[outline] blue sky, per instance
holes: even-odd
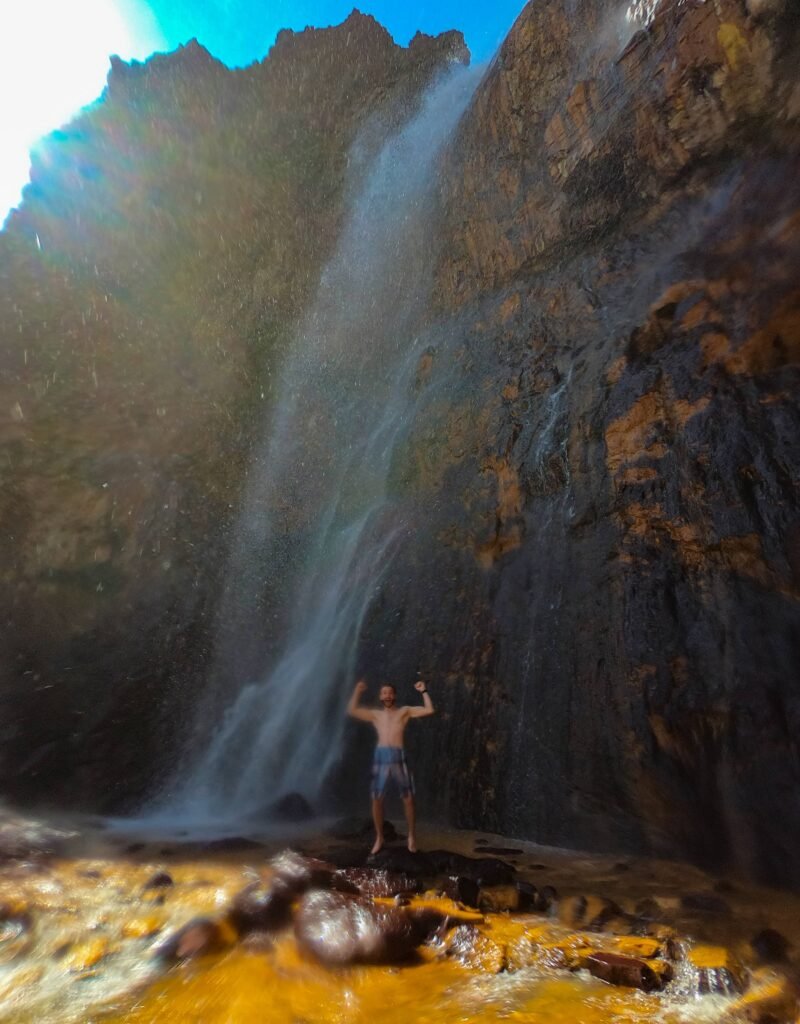
[[[149,0],[149,5],[170,47],[195,36],[213,53],[228,64],[235,66],[248,63],[263,56],[271,45],[278,30],[284,27],[300,30],[309,25],[321,27],[342,22],[356,5],[362,12],[371,14],[387,27],[397,42],[405,44],[418,29],[433,35],[452,28],[462,29],[475,58],[480,61],[490,57],[524,5],[524,0],[440,0],[436,2],[409,3],[402,0],[377,0],[355,4],[350,0]]]
[[[111,54],[141,61],[155,51],[170,50],[194,37],[228,66],[242,66],[264,57],[281,28],[301,30],[310,24],[320,28],[343,21],[353,8],[352,0],[34,0],[0,0],[0,225],[9,209],[19,202],[21,191],[28,179],[29,152],[43,136],[56,129],[102,93]],[[444,0],[414,4],[399,0],[364,0],[359,9],[376,17],[403,46],[418,29],[433,35],[455,27],[463,31],[475,61],[482,62],[492,55],[524,6],[524,0]]]

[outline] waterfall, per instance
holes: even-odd
[[[201,752],[192,751],[162,805],[174,816],[198,820],[229,820],[251,814],[284,792],[300,791],[313,800],[340,751],[346,700],[354,677],[361,626],[396,550],[414,526],[388,493],[387,483],[394,452],[414,419],[414,380],[423,347],[418,332],[430,295],[435,254],[431,226],[435,210],[435,170],[438,157],[470,100],[480,73],[457,66],[428,91],[419,113],[385,143],[363,174],[363,184],[353,200],[335,252],[322,275],[315,300],[297,329],[281,373],[272,414],[251,467],[231,556],[217,642],[215,675],[225,680],[230,703],[221,714],[213,698],[201,711],[219,717],[219,725]]]

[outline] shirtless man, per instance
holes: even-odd
[[[377,732],[377,744],[373,763],[371,791],[372,815],[377,837],[370,853],[375,854],[383,847],[384,800],[390,780],[394,779],[401,792],[408,829],[408,850],[416,853],[414,791],[413,778],[408,768],[403,747],[403,738],[405,727],[410,719],[424,717],[434,714],[434,708],[424,681],[418,681],[413,685],[423,698],[423,707],[396,707],[396,688],[389,684],[382,686],[378,695],[383,709],[367,709],[359,706],[360,699],[368,685],[361,679],[356,685],[346,710],[351,717],[373,724]]]

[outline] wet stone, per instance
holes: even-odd
[[[237,894],[228,913],[228,919],[240,935],[245,935],[253,931],[273,932],[290,924],[294,891],[279,878],[266,885],[256,881]]]
[[[174,886],[174,881],[171,875],[167,872],[163,871],[159,871],[152,875],[145,883],[143,887],[144,891],[156,889],[168,888]]]
[[[103,938],[96,938],[78,944],[70,948],[65,954],[61,962],[66,969],[73,973],[81,973],[92,969],[112,952],[111,948],[107,940]]]
[[[218,952],[230,945],[231,937],[220,923],[211,919],[199,917],[190,921],[167,938],[156,950],[156,956],[167,962],[176,962],[204,954]]]
[[[441,883],[440,888],[442,894],[455,901],[471,907],[477,907],[480,893],[480,887],[474,879],[456,875],[448,877]]]
[[[400,872],[393,872],[382,869],[358,868],[348,868],[338,872],[334,876],[334,881],[351,883],[351,891],[357,891],[362,895],[376,897],[390,897],[406,893],[417,893],[420,889],[420,883],[417,877]]]
[[[514,912],[519,909],[520,901],[520,893],[516,886],[510,885],[500,885],[502,886],[481,887],[478,905],[482,911],[497,913]]]
[[[586,959],[586,967],[592,975],[610,984],[637,988],[647,992],[660,989],[664,982],[657,972],[644,959],[614,953],[599,952],[589,955]]]
[[[122,926],[121,933],[124,938],[137,939],[148,938],[158,933],[163,927],[163,922],[156,918],[151,917],[149,918],[140,918],[125,922]]]
[[[473,879],[483,886],[505,885],[513,882],[516,872],[513,866],[497,858],[491,857],[471,858],[461,854],[445,850],[429,851],[427,855],[433,866],[435,872],[448,875],[455,874]]]
[[[306,857],[292,850],[285,850],[271,860],[269,865],[274,874],[275,879],[280,881],[285,888],[296,894],[304,892],[311,888],[326,888],[331,886],[335,869],[332,864],[314,858]]]
[[[743,969],[730,951],[724,947],[706,946],[695,946],[688,951],[687,960],[696,971],[696,990],[699,995],[734,995],[743,993],[746,987]]]
[[[797,986],[784,975],[771,970],[763,968],[754,972],[751,986],[746,993],[734,1002],[723,1019],[723,1024],[739,1024],[744,1021],[754,1024],[794,1024],[800,1012],[800,1002]]]
[[[505,946],[482,933],[473,925],[465,924],[457,927],[448,935],[444,950],[445,955],[457,961],[467,968],[493,974],[497,974],[505,970],[507,965],[507,954]]]
[[[758,932],[749,942],[759,963],[764,964],[773,964],[786,962],[791,944],[787,938],[775,929],[767,928]]]
[[[609,930],[608,926],[613,920],[626,921],[624,913],[617,903],[609,899],[602,897],[581,895],[567,898],[560,902],[558,910],[559,919],[565,924],[573,928],[579,927],[585,930],[592,931]]]
[[[538,887],[531,883],[523,881],[516,881],[516,887],[518,894],[518,909],[522,912],[534,912],[540,910],[541,897]]]
[[[419,931],[412,919],[403,909],[375,904],[363,898],[340,893],[314,890],[304,896],[295,915],[294,929],[298,944],[302,950],[328,966],[343,966],[356,963],[377,964],[403,963],[411,959],[420,940]]]

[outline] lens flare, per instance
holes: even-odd
[[[111,54],[116,53],[126,59],[143,57],[165,44],[150,10],[138,0],[75,0],[71,4],[60,0],[9,0],[0,11],[0,136],[4,142],[0,151],[0,219],[20,201],[21,192],[28,179],[30,149],[40,137],[60,126],[102,93]]]

